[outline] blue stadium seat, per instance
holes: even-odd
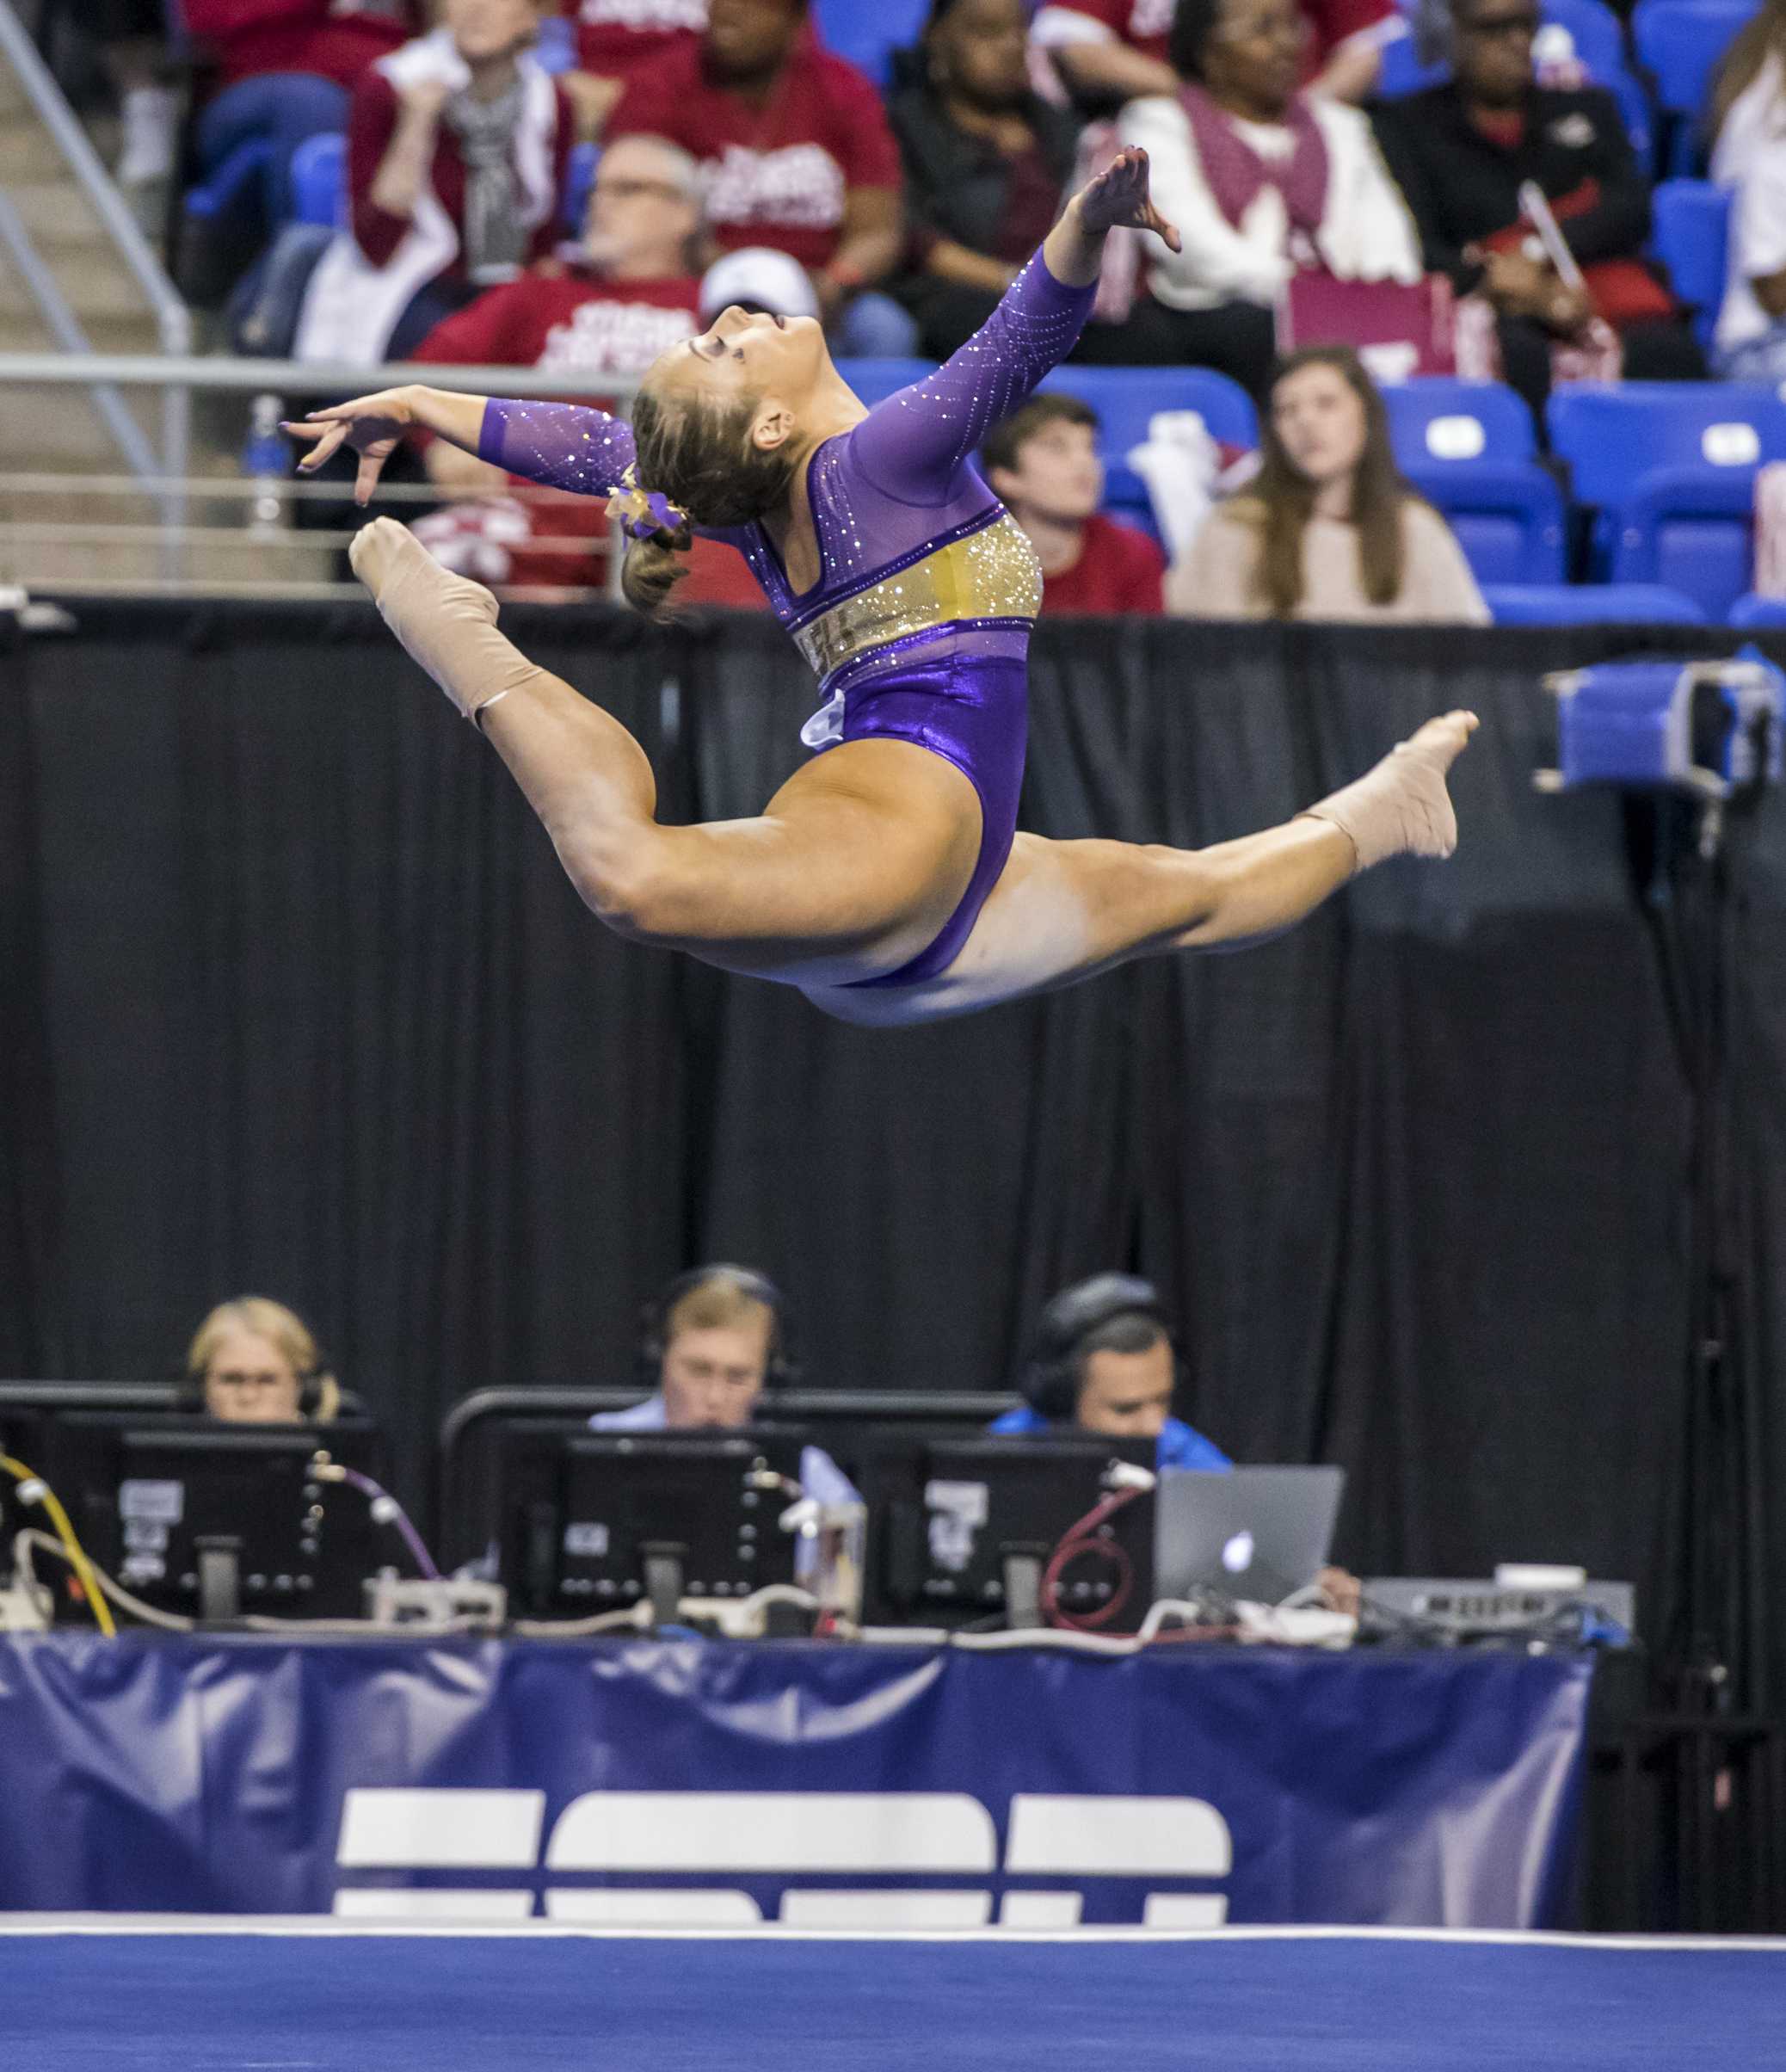
[[[930,0],[816,0],[815,12],[820,40],[825,47],[859,67],[877,85],[884,88],[890,82],[893,52],[916,44],[930,10]]]
[[[1734,627],[1747,629],[1786,629],[1786,598],[1767,597],[1751,593],[1738,600],[1729,611],[1727,623]]]
[[[1100,448],[1106,466],[1105,505],[1151,527],[1154,516],[1145,485],[1126,462],[1127,453],[1145,441],[1152,416],[1167,410],[1195,410],[1216,441],[1249,450],[1258,443],[1257,416],[1251,398],[1237,383],[1211,370],[1184,367],[1120,368],[1069,366],[1055,370],[1041,385],[1043,390],[1080,397],[1098,413],[1101,424]],[[928,361],[875,360],[840,362],[840,372],[857,395],[870,407],[932,371]]]
[[[265,176],[272,157],[269,145],[261,139],[249,139],[228,153],[204,180],[187,190],[182,201],[183,214],[193,222],[212,222],[231,213],[250,184],[264,188]]]
[[[294,222],[336,227],[345,222],[347,211],[346,138],[338,133],[325,133],[308,139],[293,152],[290,167]]]
[[[1709,181],[1681,178],[1660,182],[1654,193],[1653,254],[1667,268],[1676,294],[1694,311],[1694,330],[1703,346],[1710,342],[1725,292],[1730,196]]]
[[[1506,462],[1533,459],[1537,448],[1536,429],[1529,408],[1521,397],[1505,384],[1419,377],[1382,388],[1397,457],[1405,465],[1468,464],[1479,460]]]
[[[1699,168],[1703,147],[1702,122],[1706,109],[1712,72],[1733,39],[1756,11],[1755,0],[1641,0],[1632,17],[1633,40],[1640,61],[1654,83],[1658,105],[1670,120],[1666,164],[1670,174],[1688,176]]]
[[[1537,586],[1486,586],[1483,595],[1497,626],[1554,626],[1610,623],[1635,625],[1704,624],[1707,616],[1693,600],[1673,590],[1654,585],[1561,584]]]
[[[1571,466],[1574,498],[1598,511],[1592,548],[1594,573],[1617,582],[1656,582],[1684,591],[1718,620],[1751,583],[1753,480],[1759,464],[1786,458],[1786,404],[1771,389],[1729,384],[1629,383],[1615,386],[1579,385],[1557,391],[1547,412],[1554,451]]]
[[[539,22],[533,49],[533,56],[544,70],[554,76],[577,69],[577,49],[576,27],[566,14],[548,15]]]
[[[1564,505],[1556,481],[1534,458],[1537,440],[1530,410],[1517,393],[1502,385],[1423,378],[1383,389],[1397,459],[1413,486],[1446,516],[1481,584],[1537,584],[1561,583],[1565,574],[1566,531]]]
[[[1152,530],[1155,521],[1146,485],[1127,462],[1126,454],[1146,441],[1150,419],[1159,411],[1187,410],[1198,413],[1211,437],[1219,442],[1250,450],[1258,444],[1257,416],[1250,396],[1229,378],[1208,369],[1181,367],[1120,368],[1069,366],[1055,370],[1040,385],[1043,391],[1072,394],[1091,405],[1100,420],[1099,447],[1106,466],[1105,505]]]
[[[568,237],[581,236],[600,152],[594,143],[583,142],[574,145],[568,162],[566,188],[561,213],[561,225]]]
[[[1387,99],[1400,98],[1444,83],[1450,76],[1449,66],[1442,62],[1424,64],[1418,54],[1416,35],[1412,33],[1397,37],[1384,46],[1382,56],[1377,90],[1380,96]]]

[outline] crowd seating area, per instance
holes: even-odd
[[[1410,482],[1449,521],[1497,618],[1604,619],[1630,615],[1746,624],[1780,624],[1786,601],[1757,594],[1757,513],[1761,471],[1786,459],[1786,401],[1759,383],[1628,380],[1611,385],[1559,376],[1543,407],[1493,381],[1416,377],[1384,388],[1396,457]],[[1731,193],[1708,178],[1709,106],[1719,63],[1757,10],[1752,0],[1639,0],[1627,17],[1600,0],[1542,0],[1532,59],[1539,82],[1567,89],[1596,84],[1611,94],[1639,165],[1655,183],[1646,249],[1708,355],[1727,292]],[[1194,410],[1224,450],[1258,444],[1257,398],[1212,367],[1070,365],[1049,384],[1098,410],[1106,510],[1161,536],[1149,490],[1129,460],[1161,410]],[[182,185],[173,215],[176,241],[258,212],[264,239],[299,225],[320,240],[354,221],[346,133],[327,128],[299,145],[275,183],[273,145],[251,136]],[[889,97],[915,76],[911,55],[941,12],[926,0],[812,0],[812,34]],[[1389,102],[1447,80],[1442,5],[1401,0],[1403,14],[1382,30],[1375,97]],[[599,8],[564,0],[562,14],[545,8],[533,56],[559,82],[579,77]],[[586,133],[568,155],[553,225],[566,242],[582,234],[601,145]],[[918,375],[931,362],[891,357],[850,362],[850,380],[871,404]],[[188,59],[205,49],[169,0],[169,32]],[[1105,0],[1066,0],[1067,12],[1118,20]],[[1039,27],[1031,50],[1031,72],[1039,82],[1046,63]],[[670,9],[685,33],[700,9]]]

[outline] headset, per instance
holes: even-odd
[[[641,1385],[654,1392],[662,1386],[662,1366],[667,1347],[666,1334],[669,1316],[683,1298],[712,1280],[724,1277],[733,1282],[742,1295],[765,1306],[771,1314],[771,1327],[764,1385],[766,1392],[791,1387],[798,1378],[798,1366],[789,1353],[785,1298],[767,1274],[724,1261],[697,1266],[677,1275],[644,1308],[636,1358]]]
[[[1137,1315],[1154,1322],[1172,1342],[1173,1327],[1155,1285],[1139,1277],[1113,1272],[1095,1275],[1062,1290],[1044,1306],[1038,1323],[1019,1387],[1030,1407],[1050,1423],[1073,1423],[1077,1413],[1080,1348],[1092,1335],[1120,1317]]]

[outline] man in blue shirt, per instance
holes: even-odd
[[[674,1280],[649,1310],[640,1360],[657,1385],[654,1394],[626,1409],[596,1414],[590,1421],[592,1428],[602,1431],[735,1429],[751,1423],[767,1389],[785,1384],[791,1372],[782,1345],[782,1297],[767,1276],[741,1267],[717,1264],[694,1268]],[[801,1482],[806,1495],[826,1505],[860,1502],[858,1493],[827,1452],[809,1445],[803,1452]]]
[[[1155,1438],[1158,1467],[1227,1471],[1233,1463],[1214,1443],[1170,1412],[1179,1368],[1161,1300],[1153,1284],[1136,1277],[1107,1272],[1076,1284],[1058,1293],[1041,1312],[1023,1383],[1025,1403],[999,1417],[988,1429],[998,1434],[1039,1433],[1061,1425],[1112,1436]]]

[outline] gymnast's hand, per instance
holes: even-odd
[[[413,385],[382,392],[311,413],[305,421],[281,425],[289,435],[317,442],[299,463],[300,472],[315,473],[345,442],[360,455],[354,488],[355,503],[368,503],[384,466],[407,430],[420,429],[433,432],[466,452],[477,453],[486,404],[485,398]]]
[[[1079,193],[1075,203],[1082,228],[1094,237],[1115,228],[1130,228],[1153,231],[1175,253],[1183,248],[1178,229],[1161,216],[1149,197],[1149,159],[1144,150],[1131,147],[1123,151]]]

